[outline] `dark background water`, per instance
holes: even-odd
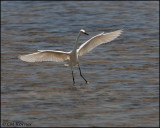
[[[34,2],[30,1],[20,2],[2,2],[1,19],[1,82],[2,106],[1,104],[2,117],[1,122],[23,121],[25,123],[32,123],[32,126],[158,126],[159,112],[159,82],[158,78],[159,62],[159,35],[159,10],[158,1],[147,2],[143,1],[121,1],[109,2],[105,1],[83,2],[66,1],[44,2]],[[74,71],[76,83],[76,87],[72,87],[72,78],[70,68],[65,66],[61,63],[50,62],[34,63],[27,63],[19,60],[17,56],[35,52],[39,49],[44,50],[48,49],[70,51],[73,47],[78,33],[81,28],[85,29],[91,36],[82,36],[80,40],[80,45],[93,36],[102,32],[109,32],[120,29],[124,30],[123,34],[115,40],[109,43],[98,47],[86,55],[80,58],[80,62],[83,74],[91,84],[85,85],[83,80],[79,75],[78,69],[75,66]]]

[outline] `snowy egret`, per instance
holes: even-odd
[[[89,83],[84,77],[81,72],[81,69],[79,63],[79,56],[85,55],[87,53],[96,47],[101,44],[107,43],[113,40],[119,36],[122,32],[122,30],[119,30],[108,33],[104,33],[104,32],[97,35],[93,37],[84,43],[78,48],[77,47],[79,39],[82,33],[83,34],[90,35],[86,33],[84,29],[81,29],[76,40],[76,42],[72,51],[68,52],[61,51],[49,50],[38,50],[38,52],[31,54],[23,55],[19,56],[19,60],[20,59],[27,62],[36,62],[49,61],[62,62],[67,61],[67,64],[64,65],[69,66],[71,67],[73,82],[73,86],[75,83],[73,71],[73,66],[78,65],[80,73],[80,75],[85,81],[87,85]]]

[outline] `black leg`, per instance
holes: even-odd
[[[78,61],[79,72],[80,70],[80,76],[85,80],[86,84],[90,84],[89,83],[83,76],[81,72],[80,66]]]
[[[72,71],[72,75],[73,81],[73,85],[75,85],[74,74],[73,73],[73,69]]]
[[[70,62],[70,66],[71,68],[73,81],[73,85],[75,85],[75,81],[73,71],[72,66],[72,62]]]

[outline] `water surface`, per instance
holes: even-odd
[[[2,2],[1,41],[1,70],[2,118],[2,122],[13,121],[20,121],[32,123],[32,126],[122,126],[158,126],[159,100],[158,72],[159,50],[158,30],[159,26],[158,17],[159,12],[158,2],[139,2],[120,1],[111,2],[99,1],[89,2],[79,2],[68,1],[57,2],[29,1],[23,2],[20,1],[16,2]],[[71,72],[69,67],[64,67],[63,63],[48,62],[36,63],[28,63],[20,61],[17,56],[35,52],[39,49],[44,50],[48,49],[70,51],[73,47],[80,28],[86,29],[90,36],[82,36],[80,40],[79,45],[83,43],[93,36],[102,32],[109,32],[120,29],[124,30],[123,34],[115,40],[109,43],[98,47],[86,55],[80,58],[80,62],[82,73],[91,84],[87,85],[79,75],[78,67],[74,68],[76,87],[72,86],[72,79]]]

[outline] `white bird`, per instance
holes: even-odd
[[[69,66],[71,67],[73,82],[73,86],[75,83],[73,72],[73,66],[77,65],[77,63],[79,68],[80,74],[80,75],[85,81],[87,85],[89,83],[83,76],[81,72],[80,66],[78,57],[84,55],[89,52],[93,49],[101,44],[107,43],[113,40],[119,36],[124,31],[120,30],[115,31],[108,33],[104,33],[104,32],[97,35],[93,37],[84,43],[78,48],[77,47],[79,39],[82,33],[83,34],[90,35],[86,33],[84,29],[81,29],[76,40],[75,46],[74,47],[72,51],[68,52],[61,51],[49,50],[38,50],[38,52],[31,54],[23,55],[19,56],[19,59],[23,60],[21,61],[32,62],[36,62],[49,61],[62,62],[67,61],[68,63],[64,65]]]

